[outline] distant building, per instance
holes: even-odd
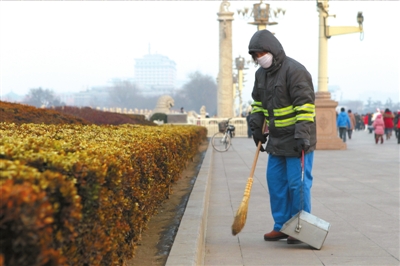
[[[64,92],[60,93],[55,93],[55,97],[59,99],[62,104],[68,106],[72,106],[76,103],[74,101],[75,97],[75,93],[71,92]]]
[[[141,91],[144,96],[153,96],[172,93],[176,89],[177,85],[177,76],[176,63],[172,60],[165,56],[158,54],[148,54],[141,58],[135,59],[135,71],[134,78],[135,82],[139,87]]]
[[[2,95],[1,94],[0,100],[3,101],[12,102],[16,103],[17,102],[21,102],[23,100],[24,96],[22,96],[13,92],[14,91],[11,91],[6,94]]]
[[[93,87],[84,91],[79,92],[74,94],[73,99],[74,106],[83,107],[90,107],[95,108],[100,106],[105,107],[103,106],[108,106],[109,92],[109,87],[105,86],[96,86],[98,87]]]

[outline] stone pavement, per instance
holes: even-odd
[[[312,191],[312,214],[330,223],[331,227],[321,250],[314,249],[306,244],[288,245],[285,240],[269,242],[263,240],[263,234],[272,230],[273,222],[271,215],[265,173],[268,155],[260,152],[254,177],[246,225],[236,237],[231,234],[231,227],[234,217],[242,199],[245,186],[250,172],[256,149],[252,139],[244,138],[233,138],[231,147],[226,153],[215,152],[210,144],[207,151],[166,264],[170,266],[186,265],[400,265],[399,252],[400,221],[399,216],[399,182],[400,162],[399,145],[394,137],[383,144],[375,144],[373,134],[363,131],[355,131],[351,140],[347,140],[347,150],[315,150],[313,173],[314,179]]]

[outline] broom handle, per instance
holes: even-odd
[[[260,142],[262,141],[259,141],[257,147],[257,148],[253,162],[252,168],[250,173],[250,177],[253,177],[254,175],[255,169],[257,162],[258,158],[262,143]],[[264,133],[266,125],[266,121],[264,118],[264,123],[262,129],[262,133]]]
[[[255,170],[255,169],[257,162],[259,154],[260,149],[262,144],[261,141],[259,141],[255,155],[251,171],[250,176],[251,177],[253,177]]]

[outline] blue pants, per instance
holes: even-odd
[[[301,202],[301,158],[295,157],[276,156],[270,154],[268,159],[267,176],[267,183],[269,191],[272,215],[275,223],[274,228],[275,231],[280,231],[284,223],[297,214],[302,209]],[[311,213],[311,195],[310,191],[312,186],[312,182],[313,178],[311,174],[312,169],[314,152],[310,152],[304,156],[305,166],[304,170],[303,191],[303,210]]]

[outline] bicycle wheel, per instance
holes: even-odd
[[[229,148],[231,144],[231,139],[229,135],[230,134],[220,133],[222,132],[218,132],[214,134],[212,138],[212,145],[215,150],[221,152],[227,151]]]

